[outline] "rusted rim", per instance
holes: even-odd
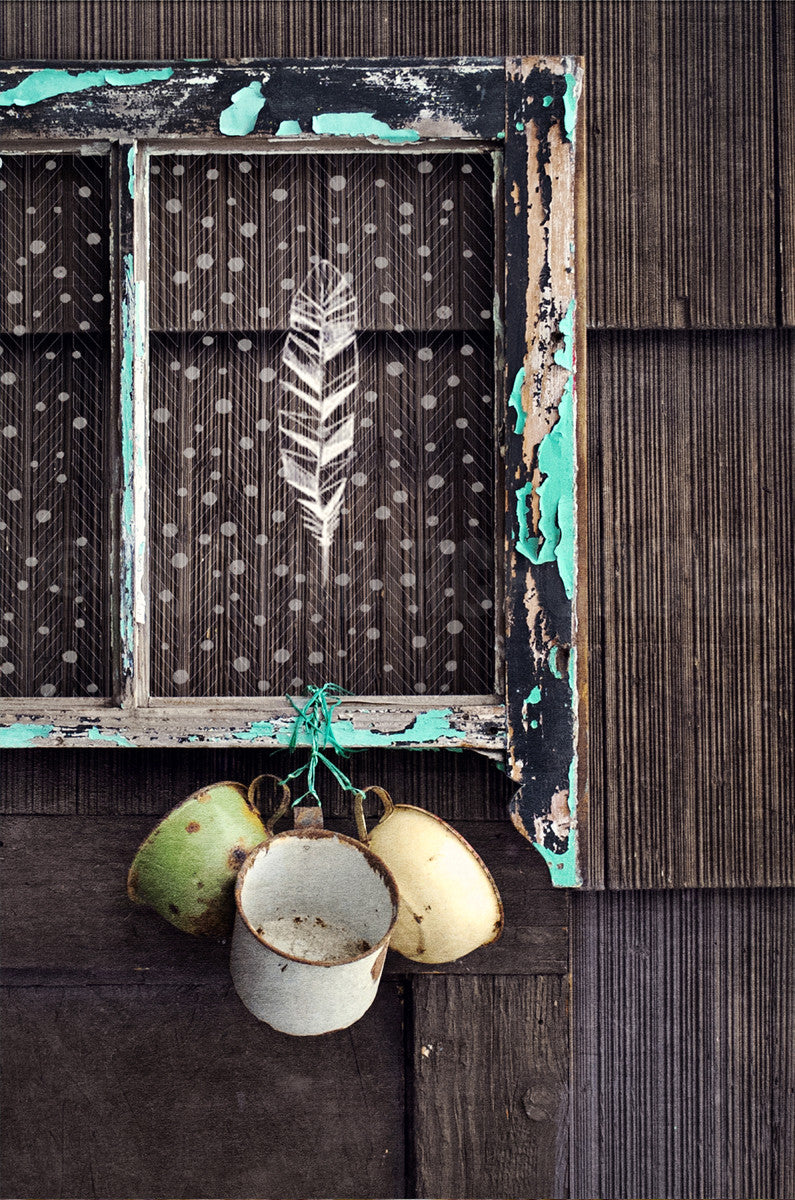
[[[199,795],[217,787],[231,787],[236,789],[241,797],[248,803],[248,788],[236,781],[219,781],[200,788],[170,810],[159,820],[139,846],[135,854],[128,872],[127,881],[127,892],[130,899],[140,903],[132,880],[133,874],[137,869],[139,857],[162,827],[169,822],[184,808],[190,803],[197,800]],[[256,810],[252,809],[256,816],[261,816]]]
[[[379,824],[385,823],[389,816],[398,811],[406,811],[410,813],[418,813],[430,818],[439,824],[461,844],[463,845],[470,855],[479,865],[492,889],[497,903],[498,911],[498,920],[493,933],[485,942],[480,943],[481,946],[489,945],[499,939],[504,927],[504,908],[501,895],[491,873],[485,863],[477,852],[467,840],[452,826],[437,815],[417,806],[405,804],[394,804],[390,813],[382,818],[374,828],[373,833]]]
[[[330,830],[308,829],[285,831],[253,849],[241,867],[235,883],[235,900],[236,908],[246,928],[258,942],[282,958],[306,965],[319,966],[331,966],[346,965],[363,960],[387,946],[398,916],[399,893],[394,876],[382,859],[368,848],[349,836]],[[269,942],[252,926],[243,910],[241,894],[246,875],[260,853],[268,853],[274,844],[285,839],[320,840],[334,839],[350,846],[365,857],[368,863],[385,883],[389,892],[392,908],[392,917],[385,934],[367,950],[358,955],[331,963],[321,960],[307,959],[290,954]]]

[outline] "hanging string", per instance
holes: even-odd
[[[330,760],[324,751],[331,749],[341,757],[348,757],[348,753],[338,742],[333,729],[333,715],[336,708],[342,703],[344,696],[352,694],[334,683],[326,683],[319,687],[308,685],[309,698],[301,708],[290,695],[286,697],[296,714],[289,746],[291,753],[298,747],[299,739],[303,733],[310,742],[310,760],[278,782],[284,785],[306,773],[307,790],[293,802],[293,808],[309,797],[322,807],[321,801],[315,787],[317,764],[322,763],[329,771],[343,790],[357,795],[361,792],[337,765]]]

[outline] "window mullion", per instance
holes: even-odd
[[[121,568],[120,581],[121,701],[123,707],[139,707],[148,704],[147,527],[146,499],[148,480],[147,426],[147,342],[145,294],[146,284],[148,227],[146,207],[145,156],[138,142],[122,144],[119,204],[119,241],[121,332],[120,372],[120,409],[122,470],[121,493]]]

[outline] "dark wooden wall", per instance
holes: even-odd
[[[406,0],[237,0],[73,0],[0,4],[0,54],[6,59],[36,59],[572,53],[586,56],[589,298],[591,817],[586,852],[591,880],[613,890],[573,902],[573,1055],[570,1153],[560,1112],[566,1081],[558,1037],[538,1043],[536,1023],[553,1003],[562,973],[541,951],[526,951],[527,976],[421,977],[414,986],[406,1067],[410,1077],[408,1172],[361,1175],[359,1194],[384,1195],[401,1183],[423,1196],[790,1197],[795,1194],[792,1006],[793,792],[793,328],[795,324],[795,13],[792,4],[663,0]],[[107,761],[61,755],[49,768],[25,755],[5,762],[5,805],[19,812],[149,813]],[[466,768],[425,756],[396,771],[429,804],[459,819],[497,820],[505,789],[484,774],[482,807],[466,787]],[[211,763],[157,756],[136,780],[157,801]],[[110,1195],[108,1173],[92,1185],[87,1165],[52,1195]],[[386,1126],[403,1103],[401,1067],[396,1091],[379,1099]],[[27,999],[18,1018],[20,1036],[41,1036]],[[468,1039],[460,1028],[461,1014],[481,1014]],[[86,1047],[64,1049],[66,1069]],[[400,1047],[389,1045],[385,1060],[397,1064]],[[449,1056],[421,1050],[441,1041]],[[402,1137],[382,1147],[403,1155]],[[179,1045],[191,1032],[175,1025]],[[156,1043],[170,1063],[177,1053]]]

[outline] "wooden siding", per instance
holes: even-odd
[[[542,975],[529,979],[468,979],[428,976],[415,981],[413,1011],[413,1107],[416,1196],[516,1198],[560,1196],[560,1183],[565,1184],[565,1119],[568,1097],[568,983],[559,975]],[[481,1019],[471,1025],[461,1019],[461,1012],[480,1011]]]
[[[582,894],[573,898],[573,1037],[574,1047],[571,1196],[635,1200],[638,1196],[695,1200],[793,1197],[795,1193],[795,1046],[793,1009],[795,894],[791,891],[715,891]]]
[[[738,334],[606,334],[591,338],[590,361],[590,567],[592,743],[591,853],[598,858],[604,835],[607,884],[613,888],[775,885],[795,883],[795,831],[792,820],[794,761],[792,727],[795,579],[792,563],[795,493],[792,466],[795,372],[795,338],[773,332]]]
[[[5,0],[0,9],[0,43],[4,59],[50,59],[296,56],[444,56],[466,54],[583,54],[587,63],[590,320],[594,328],[737,328],[775,325],[781,272],[776,239],[777,172],[775,132],[777,95],[781,106],[779,163],[785,189],[781,196],[788,270],[787,320],[794,320],[791,164],[786,155],[792,84],[785,68],[792,45],[792,15],[786,2],[764,4],[654,0],[636,4],[573,0],[540,3],[529,0],[431,0],[411,7],[386,0],[249,0],[171,3],[166,0],[82,0],[54,5],[48,0],[25,0],[26,20],[19,20],[19,4]],[[780,62],[782,81],[766,66]]]
[[[204,986],[119,987],[2,988],[3,1026],[4,1196],[99,1197],[286,1198],[366,1195],[387,1198],[405,1194],[403,1100],[402,998],[397,983],[382,984],[375,1005],[354,1028],[320,1038],[292,1039],[256,1022],[237,1000],[226,973],[215,972]]]

